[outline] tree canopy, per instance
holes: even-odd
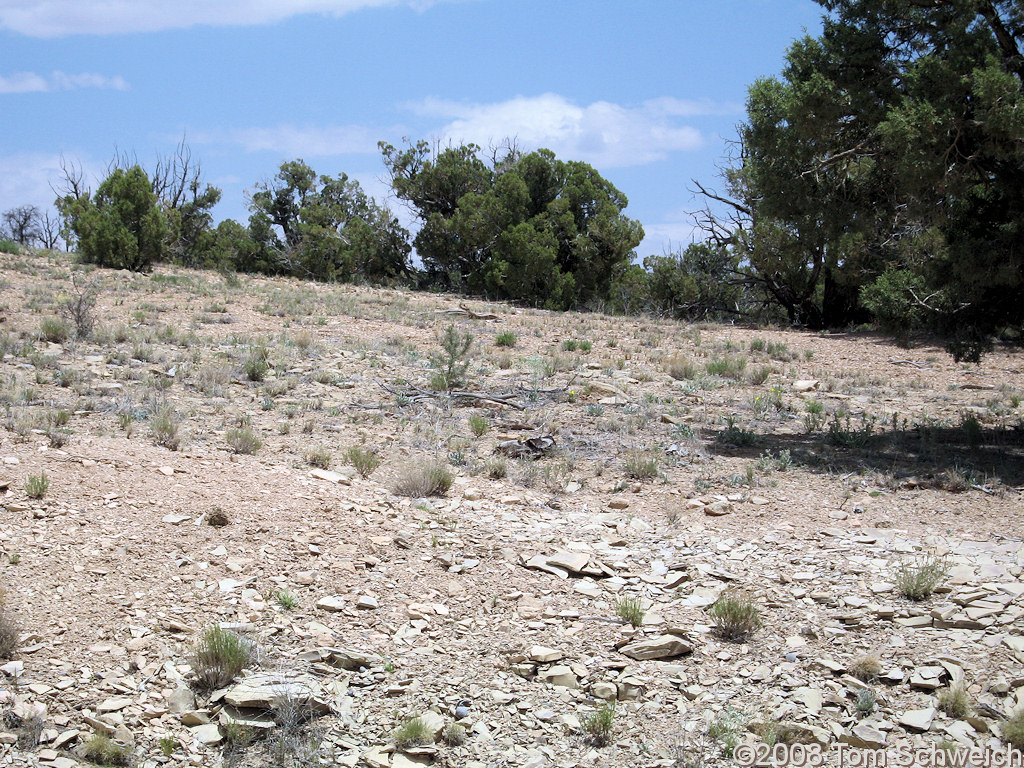
[[[736,249],[750,279],[774,297],[794,322],[820,328],[875,317],[892,328],[925,327],[943,334],[955,356],[977,359],[996,333],[1009,328],[1019,333],[1024,319],[1022,256],[1024,216],[1024,59],[1020,52],[1024,19],[1021,0],[817,0],[827,10],[822,36],[797,40],[788,51],[782,77],[759,79],[750,89],[737,162],[726,171],[727,194],[719,198],[731,207],[730,219],[706,218],[713,239]]]
[[[98,187],[94,196],[83,190],[76,194],[68,194],[57,200],[57,206],[68,227],[77,238],[82,259],[102,266],[141,271],[147,270],[163,257],[169,233],[166,219],[159,207],[148,176],[139,165],[128,168],[116,168]]]
[[[605,297],[615,275],[628,265],[644,233],[639,223],[622,215],[628,199],[587,163],[559,160],[546,148],[525,155],[510,146],[496,152],[486,161],[478,146],[470,144],[435,149],[423,141],[400,149],[382,142],[380,146],[396,195],[410,204],[423,224],[413,241],[429,282],[498,299],[511,299],[562,310]]]
[[[323,280],[351,281],[359,279],[381,281],[406,275],[410,271],[408,234],[391,213],[365,194],[358,182],[344,174],[334,177],[318,174],[300,159],[283,163],[275,177],[258,185],[251,199],[248,237],[251,242],[243,246],[238,266],[246,270],[286,274]]]

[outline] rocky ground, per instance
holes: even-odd
[[[1,256],[0,395],[7,412],[0,434],[4,512],[0,520],[0,573],[5,617],[19,628],[16,649],[0,668],[0,764],[60,766],[127,759],[137,765],[550,766],[693,766],[752,762],[746,746],[800,743],[834,766],[848,749],[1003,745],[1009,718],[1024,707],[1024,547],[1020,519],[1024,374],[1016,354],[999,349],[976,365],[959,364],[932,346],[899,347],[868,333],[834,335],[528,310],[444,296],[162,269],[148,275],[83,270],[60,255]],[[211,691],[197,684],[195,648],[217,624],[246,641],[255,655],[235,680]],[[435,392],[439,340],[448,324],[473,337],[460,397]],[[724,595],[755,606],[761,626],[736,641],[721,636],[712,607]],[[446,463],[454,481],[444,494],[418,499],[395,492],[429,458]],[[934,594],[913,602],[899,588],[926,566],[939,573]],[[74,339],[74,304],[87,308],[94,290],[96,325],[87,339]],[[345,459],[353,446],[381,459],[362,474]],[[421,727],[420,744],[399,729],[413,717]]]

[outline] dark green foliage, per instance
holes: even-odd
[[[435,151],[424,141],[402,149],[380,143],[395,193],[415,207],[423,226],[413,242],[426,268],[426,279],[430,284],[563,310],[606,297],[614,275],[629,263],[632,252],[644,235],[639,223],[622,215],[627,198],[586,163],[559,161],[549,149],[524,155],[513,148],[485,164],[476,145],[462,145]]]
[[[730,249],[705,243],[694,243],[681,251],[670,255],[649,257],[644,260],[644,268],[649,271],[649,293],[652,309],[679,319],[707,319],[737,314],[744,299],[736,255]]]
[[[58,200],[56,204],[65,221],[65,225],[77,238],[82,259],[100,266],[141,271],[148,269],[163,257],[169,232],[166,219],[161,211],[147,175],[139,165],[127,169],[117,168],[101,183],[94,196],[69,194]]]
[[[283,163],[277,175],[269,182],[260,184],[252,199],[248,232],[243,235],[238,225],[217,228],[222,245],[229,250],[238,269],[332,281],[388,281],[407,275],[410,271],[408,235],[388,209],[380,206],[363,192],[358,182],[341,173],[338,177],[319,176],[300,159]]]
[[[746,123],[740,127],[741,159],[725,173],[731,217],[726,221],[707,215],[705,223],[713,241],[734,248],[751,279],[797,323],[819,328],[861,322],[872,314],[886,328],[904,335],[917,328],[939,332],[957,357],[976,359],[1000,330],[1021,331],[1024,306],[1018,299],[1024,284],[1024,104],[1021,8],[1015,0],[902,3],[891,0],[816,0],[827,10],[821,37],[799,39],[789,49],[781,78],[760,79],[750,88]]]
[[[472,334],[458,332],[454,325],[448,325],[439,337],[440,350],[430,356],[431,363],[435,370],[431,383],[434,388],[440,390],[450,390],[458,388],[465,384],[465,376],[469,363],[469,353],[472,346],[473,338]]]

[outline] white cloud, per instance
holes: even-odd
[[[109,77],[93,73],[68,74],[60,71],[55,71],[47,77],[31,72],[21,72],[8,76],[0,75],[0,94],[13,94],[62,91],[84,88],[127,90],[129,85],[121,76]]]
[[[247,26],[277,22],[297,15],[310,14],[340,16],[366,8],[403,5],[421,11],[439,2],[452,0],[183,0],[174,3],[163,0],[0,0],[0,27],[33,37],[49,38],[77,34],[117,34],[188,28],[199,25],[220,26]]]
[[[62,160],[60,154],[23,152],[7,155],[0,155],[0,212],[25,204],[37,205],[41,210],[51,207],[57,195],[51,186],[56,187],[63,177]],[[106,175],[102,165],[88,159],[81,161],[69,155],[66,160],[82,171],[83,179],[88,187],[95,189],[99,180]]]
[[[358,154],[377,153],[377,142],[381,135],[378,130],[358,125],[299,126],[285,124],[267,127],[255,127],[197,133],[190,138],[195,144],[226,144],[239,146],[247,152],[273,152],[288,159],[326,157],[348,154]]]
[[[518,97],[498,103],[480,104],[428,99],[405,106],[417,114],[451,120],[439,131],[443,137],[454,142],[473,142],[485,147],[499,143],[506,138],[514,138],[523,149],[550,148],[560,157],[582,160],[601,168],[636,166],[666,159],[670,152],[695,150],[703,146],[704,140],[697,129],[680,123],[676,118],[684,114],[697,114],[695,103],[663,98],[634,108],[599,100],[587,106],[577,106],[562,96],[550,93],[532,97]]]
[[[233,133],[233,140],[249,152],[274,151],[289,157],[319,157],[353,153],[373,153],[377,151],[377,134],[369,128],[358,126],[295,127],[288,124],[274,127],[241,129]]]

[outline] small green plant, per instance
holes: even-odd
[[[0,659],[9,659],[17,647],[20,631],[20,627],[13,617],[4,599],[4,591],[0,588]]]
[[[718,376],[730,379],[740,379],[742,376],[747,364],[747,359],[744,357],[731,357],[715,358],[705,364],[706,372],[710,375]]]
[[[867,688],[862,688],[857,691],[855,698],[855,707],[860,714],[865,715],[870,714],[874,709],[877,697],[875,691]]]
[[[439,336],[440,351],[436,352],[430,356],[430,361],[435,370],[431,380],[432,386],[438,390],[451,390],[463,386],[465,382],[464,377],[469,365],[469,353],[472,346],[473,336],[468,333],[460,333],[452,323]]]
[[[491,479],[496,480],[506,478],[508,471],[507,461],[502,457],[495,457],[487,460],[484,465],[485,474]]]
[[[517,342],[517,338],[516,334],[510,331],[505,331],[498,333],[495,337],[495,345],[499,347],[511,348],[515,346]]]
[[[174,451],[180,447],[180,438],[178,434],[178,428],[177,417],[173,409],[169,406],[165,406],[158,409],[151,419],[150,426],[151,433],[155,444]]]
[[[443,463],[437,460],[430,459],[412,464],[399,475],[395,482],[393,489],[397,495],[416,498],[445,495],[453,483],[453,478],[447,466]]]
[[[251,661],[254,650],[253,643],[232,631],[213,625],[206,630],[198,642],[191,659],[192,667],[200,687],[207,690],[217,689],[230,683]]]
[[[366,478],[381,464],[381,460],[379,456],[375,451],[358,446],[354,446],[347,449],[345,453],[345,460],[354,467],[362,478]]]
[[[61,298],[59,309],[62,318],[71,323],[74,327],[76,339],[88,339],[95,329],[96,319],[94,311],[98,296],[98,288],[95,282],[90,280],[84,283],[79,282],[77,275],[72,274],[72,289],[70,294]]]
[[[913,601],[921,601],[929,597],[946,578],[950,569],[948,562],[945,558],[932,554],[927,554],[911,560],[903,560],[896,565],[894,572],[894,579],[898,592],[904,597]]]
[[[327,470],[332,462],[332,452],[324,446],[320,446],[315,448],[307,450],[304,456],[306,463],[312,466]]]
[[[750,597],[738,591],[732,590],[726,590],[715,603],[708,608],[708,613],[715,622],[715,631],[722,639],[738,642],[746,639],[761,627],[760,612]]]
[[[866,447],[874,430],[875,419],[862,414],[860,426],[852,425],[851,418],[848,414],[843,417],[836,412],[829,423],[828,436],[831,443],[839,447],[850,449],[860,449]]]
[[[468,424],[473,434],[477,437],[481,437],[489,430],[490,426],[489,422],[485,417],[478,414],[474,414],[468,417]]]
[[[225,436],[225,440],[233,453],[249,455],[256,453],[261,448],[263,444],[257,433],[250,427],[226,429]]]
[[[983,436],[982,426],[976,417],[972,414],[968,414],[962,417],[961,424],[961,428],[970,447],[975,448],[981,444]]]
[[[256,734],[254,728],[243,723],[234,721],[229,721],[221,725],[221,731],[223,735],[224,743],[226,751],[230,753],[240,753],[254,741]]]
[[[583,731],[587,733],[592,744],[598,747],[604,747],[611,743],[614,731],[615,717],[615,708],[614,703],[606,703],[584,719],[582,723]]]
[[[1020,750],[1024,750],[1024,708],[1020,708],[1002,724],[1002,736],[1003,740],[1014,748]]]
[[[254,382],[263,382],[269,370],[269,353],[265,346],[258,345],[250,347],[248,356],[243,365],[244,372],[248,380]]]
[[[787,471],[792,465],[792,457],[789,449],[784,449],[774,456],[770,450],[764,452],[758,460],[757,467],[761,472],[768,472],[773,470],[782,471]]]
[[[291,592],[285,589],[274,592],[274,601],[283,609],[287,611],[294,610],[298,605],[298,598]]]
[[[176,739],[166,735],[159,740],[159,747],[162,755],[169,757],[179,750],[181,746],[180,742]]]
[[[447,723],[442,730],[441,735],[441,740],[449,746],[460,746],[465,743],[468,737],[467,730],[463,725],[456,723]]]
[[[738,447],[748,447],[758,445],[761,441],[761,437],[756,433],[737,426],[733,417],[726,417],[726,427],[717,436],[718,441],[730,445]]]
[[[562,343],[561,347],[563,351],[576,351],[578,348],[578,341],[570,339],[565,339]]]
[[[641,598],[638,596],[627,596],[616,599],[614,604],[616,615],[621,619],[631,624],[634,628],[639,627],[642,623],[646,612],[643,607]]]
[[[972,711],[969,695],[963,683],[959,682],[941,691],[938,695],[937,700],[938,708],[953,719],[961,719],[967,717]]]
[[[815,399],[811,399],[805,402],[805,409],[807,413],[815,415],[822,415],[824,412],[824,404],[820,401]]]
[[[725,710],[718,713],[713,721],[708,725],[707,732],[709,736],[719,742],[726,757],[731,758],[736,747],[740,744],[745,718],[743,714],[734,710]]]
[[[863,681],[868,682],[875,679],[882,671],[882,667],[881,663],[877,657],[871,654],[866,654],[853,659],[848,665],[847,670],[851,676]]]
[[[86,759],[98,765],[105,766],[124,766],[129,764],[131,755],[128,749],[113,740],[105,734],[97,732],[90,736],[84,746],[83,754]]]
[[[38,475],[29,475],[25,482],[25,490],[30,499],[39,499],[43,498],[48,490],[50,482],[44,470]]]
[[[692,361],[679,355],[673,355],[667,359],[666,364],[667,371],[672,378],[676,380],[692,380],[698,378],[698,368]]]
[[[750,351],[755,352],[760,352],[765,349],[766,343],[764,339],[759,338],[755,338],[750,341],[749,347]]]
[[[430,745],[433,741],[430,730],[426,723],[417,716],[406,721],[393,732],[392,741],[397,749],[404,750],[414,747]]]
[[[771,375],[772,370],[770,366],[760,366],[752,370],[751,370],[747,377],[750,384],[757,386],[763,385]]]
[[[641,480],[646,479],[650,479],[658,476],[658,461],[657,456],[648,451],[631,451],[627,453],[625,460],[625,472],[628,477]]]
[[[65,343],[70,336],[70,328],[68,324],[61,319],[53,317],[47,317],[40,320],[40,337],[47,342],[56,343]]]

